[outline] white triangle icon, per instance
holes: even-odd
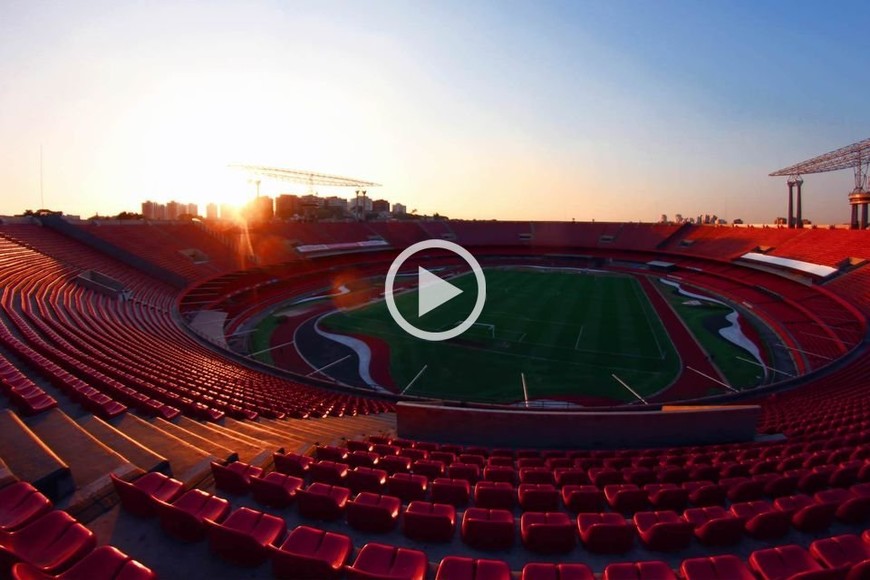
[[[451,283],[446,281],[424,268],[418,266],[418,317],[421,317],[429,312],[462,293],[463,291]]]

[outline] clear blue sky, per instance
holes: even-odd
[[[654,220],[660,215],[710,213],[759,222],[785,213],[785,180],[766,177],[770,171],[870,136],[869,84],[862,58],[870,48],[870,4],[863,2],[639,2],[40,2],[4,0],[0,6],[0,215],[40,206],[39,149],[43,145],[45,205],[83,216],[137,209],[142,200],[243,202],[253,191],[244,178],[225,169],[229,162],[250,162],[357,177],[385,185],[375,194],[412,208],[464,218]],[[806,177],[805,215],[817,222],[845,222],[850,173]],[[289,189],[266,185],[267,194]]]

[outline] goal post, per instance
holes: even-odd
[[[491,338],[495,339],[496,325],[494,324],[486,323],[474,322],[472,326],[474,327],[478,327],[484,330]]]

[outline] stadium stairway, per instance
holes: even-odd
[[[33,483],[61,508],[78,517],[112,493],[110,473],[129,480],[140,472],[131,462],[98,440],[60,410],[52,409],[33,417],[22,420],[8,411],[4,412],[0,421],[0,437],[2,441],[0,452],[12,472]]]
[[[172,476],[190,486],[194,486],[208,477],[210,463],[218,459],[229,459],[233,452],[215,445],[212,449],[220,452],[217,456],[163,429],[158,426],[128,412],[111,420],[110,424],[127,435],[135,439],[143,445],[168,459],[171,467]]]

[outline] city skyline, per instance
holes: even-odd
[[[0,23],[0,74],[9,81],[0,95],[0,214],[14,214],[43,205],[82,216],[130,211],[143,199],[244,204],[255,194],[246,177],[225,167],[232,162],[249,162],[370,179],[384,184],[377,196],[403,199],[409,208],[466,219],[552,219],[654,221],[659,215],[711,213],[752,223],[770,222],[786,213],[786,179],[766,176],[771,171],[866,137],[870,114],[862,104],[868,81],[855,73],[850,60],[870,43],[860,26],[870,9],[857,1],[834,11],[808,2],[699,4],[666,1],[647,6],[629,2],[424,4],[264,2],[133,5],[85,2],[65,6],[10,2]],[[849,171],[806,177],[803,215],[818,224],[848,221]],[[262,192],[274,196],[280,186],[264,183]]]

